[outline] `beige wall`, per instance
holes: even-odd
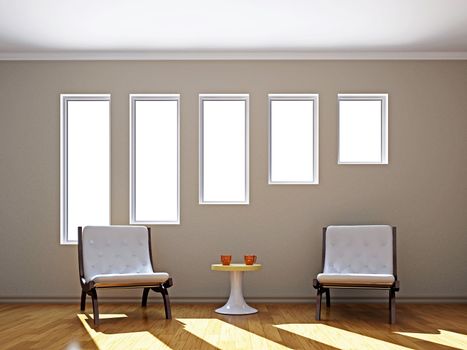
[[[9,298],[78,298],[77,246],[59,246],[59,93],[112,93],[112,224],[128,224],[128,159],[128,93],[181,93],[181,226],[153,226],[156,266],[173,274],[176,285],[172,290],[174,298],[224,298],[228,290],[228,274],[210,271],[209,266],[218,259],[220,253],[231,252],[237,259],[246,252],[255,252],[265,269],[246,276],[245,295],[252,298],[280,298],[302,300],[314,296],[311,280],[320,269],[321,249],[321,227],[330,224],[387,223],[398,226],[399,274],[401,281],[401,298],[467,300],[467,61],[231,61],[174,62],[0,62],[0,301]],[[251,204],[247,206],[202,206],[198,204],[198,93],[250,93],[250,165]],[[267,181],[267,93],[320,93],[320,185],[268,186]],[[338,166],[336,162],[337,148],[337,113],[336,93],[389,92],[389,166]],[[106,296],[136,296],[140,292],[131,291],[126,293],[106,292]],[[341,297],[361,294],[341,293]]]

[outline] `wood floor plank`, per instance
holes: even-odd
[[[387,305],[377,304],[335,304],[330,308],[323,307],[321,322],[314,321],[314,306],[310,304],[254,304],[260,312],[252,315],[238,316],[219,315],[213,311],[218,305],[206,304],[176,304],[172,306],[173,320],[166,320],[161,304],[152,304],[145,308],[135,305],[103,303],[100,308],[102,318],[100,327],[94,327],[91,314],[80,312],[79,305],[37,304],[0,304],[0,349],[65,349],[69,350],[90,349],[94,350],[143,349],[203,350],[270,349],[343,349],[360,349],[395,350],[467,349],[467,304],[398,304],[397,324],[389,325]],[[93,310],[87,304],[87,310]]]

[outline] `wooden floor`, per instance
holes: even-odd
[[[78,305],[35,304],[23,305],[1,304],[0,309],[0,349],[65,349],[69,350],[88,349],[296,349],[448,349],[467,349],[467,305],[442,305],[398,304],[397,325],[388,325],[388,306],[379,304],[371,305],[356,304],[352,305],[335,304],[329,309],[323,308],[323,322],[314,322],[314,306],[307,304],[252,304],[261,311],[256,315],[241,316],[223,316],[212,311],[217,305],[202,304],[190,305],[176,304],[172,306],[173,320],[164,320],[163,307],[159,304],[152,304],[146,309],[134,304],[101,304],[101,325],[95,329],[89,313],[80,313]],[[87,311],[92,311],[88,304]]]

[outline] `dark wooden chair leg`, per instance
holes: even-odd
[[[81,295],[81,300],[80,309],[81,311],[85,311],[86,295],[86,293],[83,289]]]
[[[318,322],[321,318],[321,309],[322,291],[320,287],[317,291],[316,302],[316,313],[315,318]]]
[[[98,301],[96,289],[92,289],[91,292],[92,301],[93,309],[94,325],[98,326],[100,322],[99,317],[98,305]]]
[[[391,289],[389,293],[390,294],[389,298],[390,316],[390,324],[395,324],[396,322],[396,307],[395,294],[395,290],[393,289]]]
[[[391,290],[389,290],[388,306],[388,309],[390,315],[390,313],[392,304],[391,295]]]
[[[161,291],[162,296],[163,298],[165,311],[166,319],[170,319],[172,318],[171,311],[171,307],[170,300],[167,289],[163,287]]]
[[[330,302],[330,289],[328,288],[325,289],[326,299],[326,307],[330,307],[331,303]]]
[[[146,307],[147,305],[148,293],[149,295],[150,288],[145,288],[143,289],[142,302],[142,307]]]

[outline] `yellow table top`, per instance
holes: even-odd
[[[211,266],[211,270],[218,271],[254,271],[259,270],[263,267],[262,266],[261,264],[256,264],[250,265],[235,263],[229,264],[231,265],[213,264]]]

